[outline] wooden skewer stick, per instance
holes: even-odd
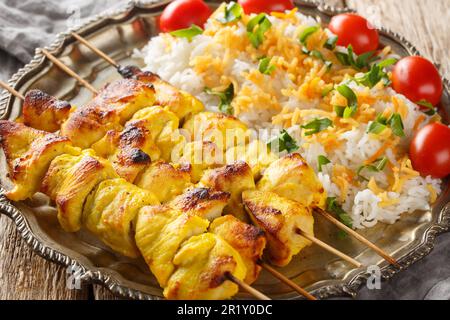
[[[117,68],[120,66],[119,64],[105,53],[96,47],[91,43],[87,40],[76,33],[75,32],[71,32],[72,35],[78,40],[107,62],[113,66]]]
[[[393,257],[388,254],[383,250],[365,238],[358,233],[341,222],[328,213],[323,210],[319,208],[316,208],[315,211],[344,231],[349,234],[355,238],[359,241],[375,251],[379,255],[391,264],[397,266],[395,267],[401,268],[401,266]]]
[[[260,265],[261,266],[275,277],[277,278],[284,283],[292,288],[300,294],[309,300],[317,300],[316,298],[304,289],[282,274],[268,264],[264,262],[261,262]]]
[[[65,65],[58,59],[45,49],[42,49],[42,53],[51,61],[62,70],[75,79],[94,94],[98,94],[98,91],[91,85],[72,70],[68,67]]]
[[[228,273],[227,276],[229,279],[229,280],[233,282],[239,286],[244,290],[252,295],[256,298],[260,300],[273,300],[267,296],[256,289],[252,287],[243,281],[235,277],[230,273]]]
[[[25,99],[23,95],[7,84],[7,83],[0,80],[0,86],[9,92],[17,98],[23,100]]]
[[[82,43],[94,52],[99,56],[109,63],[117,68],[119,67],[119,64],[116,62],[102,51],[97,48],[93,45],[87,40],[80,36],[76,33],[75,32],[71,32],[72,36]]]
[[[360,266],[361,268],[362,264],[354,259],[327,244],[313,236],[309,235],[305,233],[301,230],[297,228],[296,232],[303,237],[333,254],[352,264],[359,268]]]

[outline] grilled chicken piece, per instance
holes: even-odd
[[[185,139],[183,135],[181,135],[178,128],[179,126],[179,120],[177,116],[166,108],[163,108],[159,106],[155,106],[139,110],[128,124],[134,124],[139,123],[139,125],[148,129],[155,142],[156,145],[161,152],[161,158],[168,162],[172,160],[172,153],[178,155],[181,151],[185,143]]]
[[[56,202],[58,213],[58,220],[65,231],[70,232],[75,232],[79,230],[81,226],[81,218],[83,209],[83,205],[90,192],[102,181],[108,179],[118,178],[118,176],[109,162],[101,158],[96,157],[93,151],[88,149],[78,156],[74,156],[67,154],[61,155],[55,158],[51,163],[42,183],[41,191],[47,195]]]
[[[239,253],[243,260],[246,266],[247,272],[244,282],[251,284],[258,278],[262,267],[258,264],[262,257],[262,255],[266,245],[266,239],[262,230],[252,225],[243,222],[231,215],[225,215],[214,220],[211,224],[209,229],[211,233],[216,234],[221,237]]]
[[[49,132],[54,132],[59,130],[62,124],[68,117],[71,110],[71,106],[68,102],[59,100],[39,90],[29,90],[25,96],[22,109],[22,115],[24,124],[33,128]]]
[[[230,198],[230,194],[226,192],[216,191],[206,188],[194,188],[196,189],[189,190],[168,203],[169,206],[182,212],[197,215],[211,221],[215,219],[221,215],[225,206]]]
[[[158,75],[148,71],[143,71],[137,67],[133,66],[118,67],[118,72],[125,78],[133,79],[154,85],[156,93],[156,104],[169,108],[169,110],[176,114],[179,119],[182,119],[191,114],[195,114],[204,110],[203,104],[193,96],[183,91],[181,91],[161,79]]]
[[[214,190],[228,192],[230,195],[230,200],[224,210],[225,214],[232,214],[242,221],[248,222],[249,220],[242,203],[242,192],[251,189],[255,189],[255,184],[251,168],[244,162],[238,162],[220,168],[207,171],[199,182],[199,186],[212,188]]]
[[[148,166],[138,177],[135,182],[136,185],[143,189],[152,191],[160,202],[164,203],[169,201],[179,195],[192,186],[190,174],[190,167],[177,166],[161,161],[157,161]]]
[[[123,79],[111,83],[105,86],[93,100],[85,106],[76,109],[61,127],[61,135],[66,136],[77,146],[85,149],[101,139],[109,130],[120,130],[123,124],[127,121],[140,109],[153,105],[155,101],[155,92],[152,86],[135,80]]]
[[[269,191],[274,192],[281,196],[301,203],[308,207],[310,206],[324,208],[327,196],[324,187],[318,179],[314,171],[298,153],[294,153],[286,156],[272,163],[264,173],[262,179],[257,183],[257,188],[262,191]]]
[[[24,200],[31,197],[39,190],[43,178],[52,160],[56,157],[62,154],[71,154],[76,155],[82,151],[77,148],[73,147],[69,139],[50,133],[38,130],[28,127],[23,124],[8,121],[0,120],[0,145],[4,151],[6,163],[8,168],[8,177],[11,181],[13,185],[11,190],[6,193],[7,197],[14,201]]]
[[[310,208],[306,207],[300,203],[284,198],[272,192],[265,192],[254,190],[244,191],[242,196],[245,207],[255,225],[259,226],[266,234],[268,246],[267,245],[270,262],[281,267],[286,266],[291,261],[292,257],[300,252],[305,247],[311,245],[310,241],[299,235],[296,231],[299,229],[309,235],[314,235],[313,230],[314,219]]]
[[[106,244],[114,250],[127,257],[136,258],[140,256],[139,250],[136,246],[134,238],[134,221],[140,209],[148,205],[158,205],[159,203],[155,196],[149,191],[141,189],[121,178],[117,178],[103,181],[90,193],[86,200],[83,211],[83,223],[92,233],[96,235]]]
[[[161,153],[159,149],[156,145],[150,132],[140,121],[134,121],[127,124],[122,132],[111,130],[100,140],[93,145],[92,147],[100,157],[110,160],[117,173],[123,178],[130,182],[134,182],[139,173],[149,165],[153,161],[159,159]]]
[[[188,119],[182,127],[189,132],[191,136],[191,141],[211,141],[224,151],[232,147],[245,144],[248,142],[248,129],[246,125],[236,118],[222,113],[206,112],[201,112]]]
[[[206,141],[196,141],[188,143],[184,146],[182,157],[177,161],[182,165],[190,165],[192,169],[191,176],[193,184],[199,182],[204,173],[205,170],[219,167],[225,165],[224,155],[222,149],[212,142]]]
[[[252,140],[249,144],[245,145],[240,145],[229,149],[226,153],[226,159],[227,163],[231,163],[237,161],[245,161],[252,169],[255,180],[258,180],[261,176],[262,172],[273,162],[279,158],[275,154],[270,151],[266,144],[259,140]]]
[[[210,233],[206,233],[191,238],[185,242],[175,256],[173,262],[177,268],[170,278],[164,292],[164,296],[169,299],[191,300],[195,299],[206,300],[213,300],[228,299],[235,295],[239,289],[236,284],[227,279],[227,275],[231,274],[242,281],[245,277],[246,273],[246,268],[244,263],[238,252],[230,246],[227,242],[217,235]]]
[[[165,205],[145,207],[141,209],[137,217],[135,238],[137,246],[151,270],[157,279],[161,287],[165,287],[169,278],[175,270],[173,259],[182,244],[191,237],[206,232],[209,224],[209,221],[198,216],[179,212]]]

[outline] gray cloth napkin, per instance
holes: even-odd
[[[102,11],[112,9],[125,5],[127,1],[101,0],[46,0],[42,1],[32,0],[19,1],[15,0],[0,0],[0,78],[6,80],[20,67],[29,61],[34,54],[34,48],[50,44],[54,38],[56,33],[60,32]],[[438,238],[436,248],[428,257],[418,262],[407,270],[394,277],[391,281],[381,283],[381,290],[373,290],[363,287],[358,295],[357,299],[450,299],[450,234],[446,234]]]

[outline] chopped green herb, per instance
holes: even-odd
[[[324,47],[330,50],[334,50],[336,46],[337,40],[338,42],[338,36],[333,36],[329,38],[328,38],[324,45]]]
[[[326,86],[325,87],[322,92],[322,97],[324,97],[328,95],[328,94],[334,90],[334,86],[331,84],[330,84]]]
[[[306,54],[321,60],[324,62],[327,68],[327,72],[328,71],[330,70],[332,66],[332,62],[330,61],[325,60],[324,56],[323,55],[320,51],[316,50],[309,51],[306,47],[303,47],[302,49],[302,53]]]
[[[330,119],[326,118],[318,119],[317,118],[310,122],[305,125],[301,126],[301,128],[305,129],[305,136],[309,136],[322,131],[328,128],[329,127],[333,127],[333,123]]]
[[[281,152],[285,150],[289,153],[290,153],[299,149],[298,145],[297,145],[295,140],[290,136],[286,130],[282,130],[279,135],[279,136],[267,143],[268,148],[272,150],[274,149],[272,148],[278,146],[278,152]]]
[[[220,111],[226,114],[233,114],[233,108],[231,107],[231,103],[234,97],[234,88],[233,84],[230,84],[225,90],[224,92],[219,92],[212,90],[209,88],[205,88],[205,92],[212,95],[218,96],[220,100],[219,106],[218,106]]]
[[[221,23],[226,24],[232,22],[234,22],[241,19],[243,12],[243,10],[241,6],[237,3],[233,1],[226,5],[225,8],[224,18],[218,19]]]
[[[349,87],[346,85],[344,84],[337,87],[337,91],[343,96],[347,99],[348,106],[349,105],[356,105],[357,103],[357,97],[353,90]]]
[[[342,65],[350,66],[350,61],[348,59],[348,55],[342,52],[335,52],[336,57]]]
[[[310,26],[312,27],[308,27],[300,34],[299,39],[301,43],[305,46],[306,46],[307,39],[313,34],[317,31],[318,31],[320,27],[318,26]]]
[[[331,161],[326,157],[322,155],[319,155],[318,158],[318,168],[319,172],[322,172],[322,166],[331,163]]]
[[[369,126],[366,133],[379,134],[384,131],[387,127],[385,124],[375,121],[373,121]]]
[[[369,67],[371,63],[378,59],[378,58],[373,51],[368,52],[356,57],[356,60],[353,48],[350,44],[347,49],[347,53],[341,52],[335,52],[335,54],[337,58],[341,63],[342,64],[347,66],[351,66],[358,70],[361,70]]]
[[[372,51],[365,53],[357,57],[356,61],[354,66],[359,69],[368,68],[370,64],[371,63],[375,61],[378,58],[373,51]]]
[[[170,32],[171,35],[177,37],[181,38],[185,38],[189,39],[187,40],[191,42],[194,37],[203,33],[203,30],[198,26],[194,24],[191,27]]]
[[[271,58],[269,57],[264,57],[260,59],[259,66],[258,68],[261,73],[267,75],[271,75],[272,73],[276,68],[275,66],[270,64],[271,60]]]
[[[387,59],[379,63],[372,65],[371,69],[366,73],[362,76],[354,79],[359,83],[370,88],[372,88],[381,81],[383,80],[385,86],[390,85],[390,80],[387,73],[384,70],[384,68],[396,63],[397,59]]]
[[[347,106],[344,110],[342,117],[345,119],[347,119],[353,117],[353,115],[355,115],[357,111],[357,105],[350,105],[352,106]]]
[[[334,197],[328,197],[326,201],[326,205],[327,211],[332,213],[336,215],[343,224],[350,228],[353,228],[353,221],[351,217],[348,213],[344,211],[337,201],[338,200]],[[338,237],[341,239],[345,238],[348,235],[344,232],[342,230],[339,234],[338,232]]]
[[[358,177],[366,181],[370,181],[360,173],[362,173],[362,171],[367,170],[371,172],[380,172],[384,170],[388,161],[387,157],[382,157],[384,158],[378,159],[374,162],[374,164],[367,165],[363,165],[358,168],[357,173]]]
[[[261,45],[264,40],[264,36],[265,32],[271,28],[272,24],[265,13],[261,13],[255,17],[250,20],[247,25],[247,34],[253,46],[257,48]]]
[[[319,59],[323,61],[325,61],[325,59],[323,55],[320,51],[316,50],[312,50],[310,53],[310,55]]]
[[[423,110],[425,109],[421,108],[423,112],[429,116],[432,116],[436,114],[436,110],[434,106],[429,102],[425,100],[421,100],[421,101],[415,103],[418,105],[427,109]]]
[[[385,68],[395,64],[398,62],[398,59],[392,58],[388,58],[390,59],[386,59],[376,64],[381,68]]]
[[[400,114],[396,113],[394,113],[390,118],[388,121],[389,124],[392,130],[392,131],[396,136],[403,137],[405,136],[404,130],[404,126]]]
[[[357,97],[353,90],[349,87],[344,84],[337,87],[337,91],[343,96],[347,99],[347,106],[336,106],[335,109],[336,114],[340,117],[346,118],[350,118],[351,117],[357,112],[358,104]]]
[[[346,108],[347,107],[336,106],[335,105],[334,110],[337,115],[337,116],[342,118],[344,116],[344,112]]]

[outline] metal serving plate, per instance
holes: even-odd
[[[157,299],[162,297],[161,289],[142,260],[131,260],[117,255],[96,240],[85,231],[73,234],[65,233],[60,227],[55,216],[55,209],[48,205],[48,200],[41,194],[31,200],[19,203],[11,203],[0,194],[0,212],[10,217],[25,240],[38,254],[45,258],[66,266],[72,266],[79,271],[84,281],[102,284],[118,296],[135,299]],[[151,36],[158,33],[156,19],[170,0],[169,1],[132,2],[116,12],[100,15],[75,30],[86,37],[102,50],[122,64],[132,63],[142,65],[143,61],[137,61],[130,58],[133,49],[143,47]],[[433,248],[436,236],[450,229],[450,194],[447,180],[443,187],[444,191],[431,212],[418,212],[406,215],[394,225],[379,224],[363,233],[366,237],[396,257],[405,269],[413,263],[427,255]],[[369,275],[366,268],[355,268],[314,246],[304,250],[289,266],[280,270],[297,283],[311,291],[319,298],[325,298],[348,295],[355,296],[358,290],[366,281]],[[13,76],[9,83],[19,91],[23,93],[32,88],[38,88],[58,97],[68,100],[79,107],[91,99],[91,94],[47,60],[38,49],[32,61]],[[78,42],[68,33],[61,33],[53,44],[47,49],[96,87],[119,77],[115,70]],[[329,223],[317,217],[315,230],[318,238],[322,239],[365,264],[379,266],[386,280],[402,270],[388,265],[377,255],[353,239],[338,240],[335,228]],[[297,294],[264,272],[254,286],[275,299],[298,299]],[[391,45],[399,55],[420,54],[410,43],[400,36],[383,29],[381,33],[382,44]],[[325,24],[332,15],[343,11],[320,5],[312,1],[295,1],[303,13],[319,17]],[[0,100],[0,118],[13,120],[21,114],[21,102],[5,93]],[[450,110],[449,81],[445,81],[446,91],[442,102],[446,115]],[[214,8],[221,1],[207,1]],[[244,294],[239,294],[237,298],[250,298]]]

